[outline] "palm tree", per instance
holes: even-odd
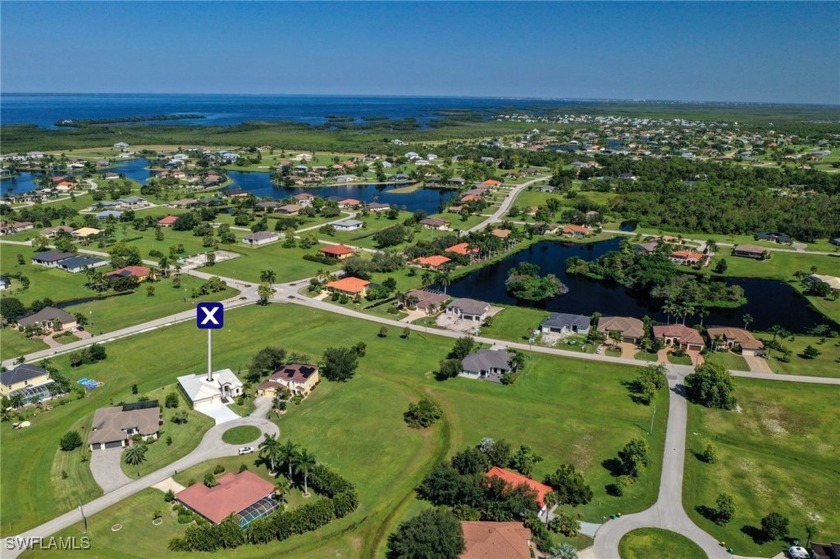
[[[273,270],[270,269],[261,271],[260,276],[260,282],[276,283],[276,274]]]
[[[279,477],[281,478],[276,479],[274,486],[274,492],[277,497],[284,502],[286,501],[286,496],[292,486],[288,478],[284,477]]]
[[[294,457],[295,473],[303,472],[304,478],[304,495],[308,496],[308,471],[315,466],[316,462],[315,457],[305,449],[303,449]]]
[[[744,329],[747,329],[750,323],[751,324],[754,320],[754,319],[751,315],[747,313],[742,316],[742,320],[744,323]]]
[[[276,470],[276,461],[280,447],[280,443],[275,436],[266,434],[264,439],[258,446],[261,456],[268,460],[271,472]]]
[[[11,396],[9,401],[12,408],[18,408],[22,406],[24,402],[24,398],[22,394],[16,393]]]
[[[145,455],[146,451],[146,446],[136,444],[131,446],[125,451],[124,460],[128,465],[141,465],[146,459]]]
[[[561,501],[560,496],[556,491],[551,491],[546,494],[544,498],[544,503],[546,508],[545,521],[547,526],[549,521],[550,512],[555,506],[559,505]]]
[[[421,277],[421,282],[423,287],[428,287],[434,283],[434,278],[433,274],[429,271],[425,271]]]
[[[296,460],[299,454],[298,449],[299,445],[295,444],[290,440],[285,441],[287,442],[281,444],[277,447],[277,451],[276,455],[280,463],[288,464],[288,478],[291,479],[292,475],[292,467]]]
[[[448,286],[452,283],[451,275],[449,270],[444,270],[439,272],[437,276],[437,283],[443,286],[444,295],[446,294],[446,290]]]

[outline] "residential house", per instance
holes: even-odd
[[[487,317],[487,315],[491,308],[490,304],[485,302],[468,298],[458,298],[451,302],[446,309],[446,313],[462,320],[466,320],[476,322],[483,322]]]
[[[157,225],[161,227],[171,227],[178,221],[178,216],[169,215],[162,218],[157,221]]]
[[[546,514],[551,512],[546,502],[545,498],[547,494],[553,491],[553,488],[545,484],[533,480],[517,472],[495,466],[487,472],[486,477],[490,478],[495,477],[500,479],[509,486],[514,488],[524,484],[534,491],[536,495],[537,506],[540,507],[538,515],[541,519],[545,520]]]
[[[450,222],[442,219],[436,218],[426,218],[419,221],[419,223],[428,229],[437,230],[446,230],[450,227]]]
[[[704,254],[687,250],[680,250],[678,251],[673,251],[669,257],[669,261],[682,265],[696,265],[700,263],[704,260],[705,256]]]
[[[222,403],[228,403],[234,398],[243,395],[243,384],[229,368],[213,372],[209,377],[205,373],[200,374],[184,375],[177,378],[180,387],[188,399],[195,408],[203,407],[207,405]]]
[[[649,254],[655,252],[659,246],[660,242],[655,240],[651,241],[637,245],[635,245],[637,250],[641,252],[644,252]]]
[[[707,333],[711,347],[716,351],[723,348],[731,350],[740,350],[742,355],[757,356],[763,355],[765,351],[763,343],[755,338],[752,333],[744,329],[729,327],[708,327]]]
[[[61,309],[54,307],[45,307],[36,313],[17,319],[16,323],[19,328],[33,327],[34,328],[40,328],[46,332],[52,332],[56,324],[60,323],[61,328],[55,331],[72,330],[77,326],[77,319],[71,314]]]
[[[490,231],[490,234],[500,239],[505,240],[512,234],[512,230],[508,229],[494,229]]]
[[[105,211],[99,212],[95,214],[96,220],[104,222],[110,219],[119,220],[123,213],[124,212],[113,210],[107,210]]]
[[[130,446],[134,437],[139,437],[144,441],[157,439],[161,423],[161,410],[157,401],[152,400],[130,404],[97,409],[93,419],[88,443],[91,451],[125,447]]]
[[[349,198],[338,201],[338,205],[339,209],[350,209],[359,207],[362,203],[360,200]]]
[[[140,197],[136,196],[129,196],[127,197],[118,199],[117,201],[120,207],[126,209],[137,209],[146,207],[150,205],[146,200]]]
[[[128,144],[124,142],[118,142],[113,145],[114,148],[122,150],[129,148],[129,144]]]
[[[17,393],[21,394],[25,400],[29,399],[36,388],[47,385],[52,383],[47,370],[28,363],[23,363],[10,370],[0,372],[0,395],[8,398]]]
[[[72,227],[63,225],[61,226],[51,227],[40,230],[40,234],[48,238],[56,238],[60,233],[64,233],[71,234],[73,230]]]
[[[373,212],[381,212],[390,210],[391,206],[388,204],[373,202],[375,203],[370,203],[366,205],[367,210]]]
[[[543,334],[547,334],[551,333],[564,335],[573,334],[587,335],[590,329],[591,318],[587,316],[563,313],[551,313],[549,317],[542,321],[540,328]]]
[[[432,255],[434,256],[421,257],[411,260],[413,264],[426,268],[439,269],[446,264],[452,261],[450,258],[439,255]]]
[[[336,231],[351,231],[363,228],[365,224],[364,222],[357,220],[348,219],[348,220],[341,221],[333,223],[332,225]]]
[[[274,484],[247,470],[237,473],[227,473],[218,478],[215,486],[209,487],[200,481],[175,494],[176,500],[213,524],[219,524],[233,514],[238,520],[239,526],[244,529],[254,520],[265,517],[275,511],[281,504],[273,498],[275,488]]]
[[[404,307],[410,310],[415,309],[423,310],[428,314],[435,314],[449,298],[446,294],[435,291],[418,289],[414,289],[406,293]]]
[[[466,184],[466,180],[461,177],[456,176],[447,180],[447,183],[451,185],[458,186],[462,186]]]
[[[477,185],[480,187],[492,188],[501,186],[503,182],[493,179],[488,179]]]
[[[319,252],[325,256],[340,260],[348,258],[354,254],[355,250],[344,245],[326,245],[326,246],[319,248]]]
[[[99,229],[88,227],[82,227],[73,231],[72,235],[77,238],[82,238],[82,239],[91,237],[100,234],[102,231]]]
[[[840,559],[840,543],[818,543],[812,542],[810,546],[812,559]]]
[[[291,216],[298,215],[299,211],[301,210],[301,206],[294,204],[284,205],[277,208],[276,212],[283,215],[287,215]]]
[[[807,277],[805,281],[809,283],[823,283],[828,284],[831,289],[835,291],[840,290],[840,277],[831,276],[827,275],[816,274],[812,274]]]
[[[482,196],[477,194],[468,194],[466,195],[465,195],[460,198],[460,202],[465,204],[467,203],[474,202],[478,201],[482,199]]]
[[[281,238],[280,233],[271,231],[258,231],[245,236],[244,236],[242,240],[244,244],[251,246],[258,246],[277,241]]]
[[[0,225],[0,234],[4,235],[8,234],[12,234],[32,229],[34,228],[34,224],[30,222],[22,221],[8,222],[10,221],[3,221]]]
[[[773,242],[780,244],[792,244],[793,240],[788,234],[779,233],[759,232],[754,235],[755,240],[761,240]]]
[[[84,255],[82,256],[75,256],[58,262],[58,267],[71,273],[78,273],[86,270],[90,268],[95,268],[104,266],[109,264],[109,261],[101,258]]]
[[[512,363],[513,354],[505,350],[480,349],[478,351],[468,355],[462,360],[462,370],[461,375],[466,377],[501,382],[503,376],[513,371],[514,367]]]
[[[603,316],[598,320],[597,330],[609,335],[614,332],[620,332],[623,342],[629,343],[638,344],[644,336],[644,324],[641,320],[631,317]]]
[[[300,395],[306,397],[315,387],[319,381],[319,369],[316,365],[300,364],[287,364],[276,371],[265,381],[259,384],[258,389],[258,394],[262,396],[275,397],[279,388],[287,388],[292,395]]]
[[[327,283],[326,286],[327,290],[333,292],[351,296],[359,296],[364,297],[367,292],[367,288],[370,284],[369,281],[354,277],[344,277],[344,278]]]
[[[705,343],[700,333],[695,329],[686,326],[682,324],[672,324],[670,325],[658,325],[653,327],[653,332],[655,339],[663,341],[667,345],[671,345],[688,350],[695,350],[699,351],[704,348]]]
[[[114,280],[120,278],[126,278],[130,277],[138,280],[138,282],[142,282],[150,278],[151,272],[149,268],[142,266],[127,266],[104,274],[105,279]]]
[[[284,205],[280,202],[274,201],[262,201],[255,204],[255,209],[264,211],[268,212],[272,212]]]
[[[359,179],[354,175],[348,175],[344,174],[342,175],[337,175],[333,178],[336,183],[343,184],[355,182]]]
[[[732,252],[733,256],[752,258],[760,260],[763,260],[770,257],[770,252],[768,249],[754,245],[743,244],[735,246]]]
[[[577,238],[582,238],[588,235],[591,231],[589,227],[587,226],[572,224],[568,224],[563,226],[563,235],[565,236]]]
[[[532,532],[520,522],[461,521],[461,527],[465,544],[465,549],[458,559],[531,559],[531,544]]]
[[[181,199],[172,201],[167,204],[169,207],[181,209],[186,209],[195,207],[200,205],[198,201],[193,199]]]
[[[464,242],[445,248],[443,252],[447,252],[455,254],[469,256],[472,258],[477,257],[480,251],[479,247],[470,247],[468,243]]]
[[[76,256],[76,254],[71,252],[64,252],[56,250],[49,250],[51,251],[42,252],[34,254],[32,258],[32,264],[48,267],[57,267],[59,262],[66,259],[71,258]]]
[[[293,196],[292,198],[295,199],[296,203],[301,206],[311,206],[315,198],[315,196],[311,194],[307,193],[300,193]]]

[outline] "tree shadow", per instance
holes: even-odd
[[[644,397],[642,393],[642,389],[636,380],[629,381],[621,381],[621,385],[626,389],[627,389],[630,400],[637,404],[649,406],[651,402],[651,400]]]
[[[611,458],[604,460],[601,464],[612,476],[616,477],[622,475],[622,462],[617,458]]]
[[[717,510],[711,507],[704,505],[699,505],[694,508],[699,514],[710,521],[715,522],[717,517]]]
[[[761,545],[765,544],[769,541],[764,531],[759,528],[749,525],[745,525],[741,527],[741,532],[750,537],[756,544]]]

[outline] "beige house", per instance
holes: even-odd
[[[36,313],[25,317],[19,318],[17,324],[19,328],[25,328],[28,326],[34,328],[40,328],[46,332],[76,329],[77,323],[77,319],[69,313],[61,309],[54,307],[45,307]],[[57,324],[61,327],[56,329]]]
[[[318,367],[314,365],[298,364],[288,364],[275,372],[265,381],[258,386],[258,395],[263,396],[275,397],[279,388],[286,388],[294,395],[298,395],[307,396],[315,387],[319,381],[319,371]]]
[[[740,350],[742,355],[757,356],[763,355],[765,351],[763,343],[755,338],[752,333],[743,329],[731,327],[709,327],[707,331],[712,349],[717,350],[725,348],[731,350]]]
[[[97,409],[94,415],[91,434],[89,438],[89,447],[91,451],[110,448],[120,448],[130,446],[133,436],[139,436],[144,440],[153,440],[157,438],[161,422],[161,410],[156,400],[136,403]]]
[[[42,368],[29,364],[22,364],[11,370],[0,373],[0,395],[6,397],[10,397],[13,392],[21,392],[26,398],[26,390],[35,387],[50,383],[49,372]]]

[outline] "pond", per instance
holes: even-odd
[[[261,198],[275,198],[280,199],[304,192],[320,197],[337,196],[343,198],[353,198],[367,203],[374,202],[392,204],[410,211],[422,210],[428,214],[440,213],[445,202],[455,195],[455,191],[420,187],[411,192],[404,193],[392,192],[400,186],[394,185],[363,184],[317,187],[278,187],[272,184],[269,173],[255,172],[227,171],[228,175],[234,183],[232,188],[239,188]]]
[[[4,196],[7,194],[22,194],[36,190],[39,186],[36,181],[38,177],[43,176],[42,172],[21,172],[17,176],[0,181],[0,196]],[[99,172],[115,172],[122,175],[141,184],[145,184],[147,179],[154,174],[147,169],[149,164],[146,159],[140,158],[138,159],[132,159],[101,171]]]
[[[604,315],[630,316],[640,318],[646,315],[664,323],[667,319],[665,313],[659,312],[649,299],[631,295],[621,286],[566,274],[565,260],[574,255],[589,261],[619,247],[620,238],[594,243],[576,244],[545,241],[537,243],[496,263],[475,271],[453,282],[447,292],[456,297],[467,297],[509,305],[531,306],[518,301],[506,292],[504,284],[509,270],[522,262],[530,262],[540,266],[542,274],[554,273],[569,288],[569,292],[533,306],[554,312],[588,315],[598,312]],[[803,333],[818,324],[831,324],[830,320],[813,309],[806,300],[789,285],[781,281],[752,278],[730,278],[725,283],[742,285],[748,301],[746,305],[733,309],[710,309],[710,315],[704,319],[704,325],[734,326],[743,327],[742,315],[749,314],[755,319],[749,328],[753,330],[766,330],[777,323],[794,333]],[[688,322],[695,323],[700,321],[695,317]]]

